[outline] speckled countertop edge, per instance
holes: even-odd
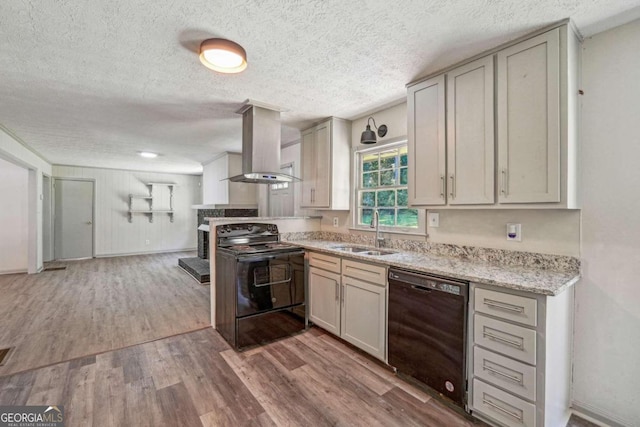
[[[291,243],[307,249],[364,261],[444,276],[538,294],[552,296],[560,294],[579,280],[580,275],[574,272],[567,272],[547,270],[524,267],[502,266],[452,257],[447,257],[423,253],[394,250],[390,250],[394,254],[377,256],[365,255],[337,250],[335,247],[344,246],[365,246],[349,244],[333,241],[309,240],[296,240]]]

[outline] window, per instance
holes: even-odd
[[[379,213],[380,227],[397,231],[412,232],[420,232],[424,230],[421,211],[408,208],[408,191],[407,187],[408,173],[407,144],[405,140],[404,142],[356,152],[357,173],[356,206],[354,222],[357,227],[369,227],[375,208]]]

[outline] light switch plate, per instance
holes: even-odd
[[[433,228],[439,227],[439,213],[435,212],[428,212],[428,226],[431,227],[435,227]]]

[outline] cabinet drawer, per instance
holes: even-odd
[[[474,378],[473,383],[473,410],[481,413],[507,426],[528,427],[535,427],[536,411],[535,405],[529,403]]]
[[[510,324],[497,320],[488,318],[478,314],[474,314],[474,342],[486,348],[522,361],[532,365],[536,365],[536,331],[519,326]]]
[[[339,274],[341,271],[341,258],[314,252],[309,252],[308,261],[309,259],[309,265],[315,267],[323,269],[329,271],[334,272]]]
[[[537,326],[537,300],[532,298],[528,298],[510,294],[479,288],[475,287],[475,299],[474,308],[476,312],[480,312],[492,315],[498,317],[532,326]]]
[[[474,349],[474,360],[473,375],[486,381],[532,401],[536,401],[536,368],[513,360],[476,346]]]
[[[387,281],[386,274],[386,267],[359,262],[346,259],[342,261],[342,273],[343,275],[358,279],[383,286],[385,286]]]

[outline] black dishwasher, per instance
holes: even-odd
[[[391,268],[389,272],[388,345],[388,357],[390,365],[396,368],[399,373],[415,378],[448,398],[456,404],[464,408],[466,403],[466,334],[468,291],[468,282],[461,281]]]

